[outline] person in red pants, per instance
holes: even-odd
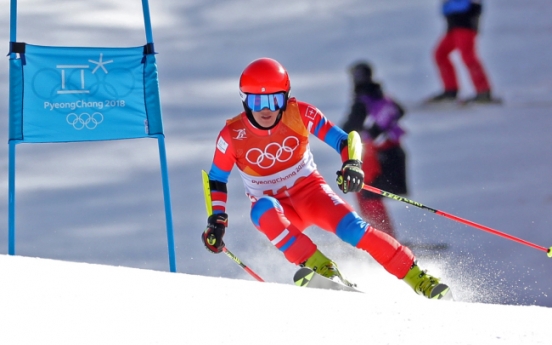
[[[358,131],[363,143],[363,159],[364,183],[385,191],[403,196],[407,194],[406,170],[406,155],[401,145],[401,138],[405,132],[399,125],[399,121],[405,113],[404,108],[395,100],[384,94],[380,84],[374,81],[372,77],[372,66],[367,62],[361,61],[352,65],[349,70],[353,84],[354,95],[349,113],[342,127],[345,132]],[[396,238],[396,233],[382,196],[368,191],[363,190],[356,194],[360,213],[362,217],[382,231]]]
[[[457,100],[459,88],[455,69],[450,59],[450,54],[456,50],[460,53],[461,58],[467,68],[476,92],[475,96],[467,99],[466,102],[471,102],[486,103],[496,101],[492,96],[490,83],[484,68],[477,54],[476,47],[476,40],[479,28],[479,21],[482,10],[481,0],[444,0],[442,7],[442,11],[447,23],[447,28],[446,32],[437,45],[434,52],[434,58],[438,68],[443,86],[443,92],[430,98],[427,102],[432,103],[451,101]]]

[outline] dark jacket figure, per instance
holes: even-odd
[[[477,32],[479,29],[479,21],[482,10],[482,6],[480,1],[461,0],[446,0],[442,6],[442,12],[445,17],[447,24],[447,32],[457,28],[463,28],[472,30]]]
[[[401,195],[407,194],[406,171],[406,155],[400,143],[404,131],[399,125],[398,121],[405,113],[403,108],[394,100],[384,94],[380,85],[372,80],[372,70],[369,64],[365,62],[361,62],[352,66],[350,71],[354,85],[354,97],[350,112],[342,128],[347,132],[354,130],[360,133],[364,145],[363,168],[365,175],[364,183],[394,194]],[[381,195],[363,190],[357,196],[361,213],[364,218],[390,235],[395,236],[393,227],[382,199]]]

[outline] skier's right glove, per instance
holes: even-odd
[[[211,252],[216,254],[222,252],[225,246],[223,239],[225,233],[225,229],[228,225],[228,215],[225,213],[219,213],[217,214],[212,214],[208,219],[208,225],[202,235],[202,239],[206,248]]]

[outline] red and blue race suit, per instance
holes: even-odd
[[[393,238],[367,224],[339,195],[334,192],[317,170],[309,145],[309,136],[312,134],[327,144],[340,154],[343,162],[348,160],[347,134],[331,122],[315,106],[290,98],[279,123],[272,129],[260,129],[253,126],[244,112],[229,120],[218,136],[213,162],[209,173],[212,189],[213,212],[225,212],[227,199],[226,184],[232,169],[236,165],[242,178],[246,193],[252,203],[250,216],[255,227],[266,235],[273,245],[277,247],[292,264],[303,264],[318,248],[303,232],[308,227],[313,225],[335,234],[344,241],[366,251],[390,273],[402,279],[413,264],[414,257],[411,251]]]

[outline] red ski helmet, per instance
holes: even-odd
[[[250,63],[243,71],[240,78],[239,83],[240,94],[242,94],[242,100],[244,99],[243,94],[269,94],[281,92],[288,94],[290,90],[290,82],[288,74],[285,68],[276,60],[268,58],[260,58]]]

